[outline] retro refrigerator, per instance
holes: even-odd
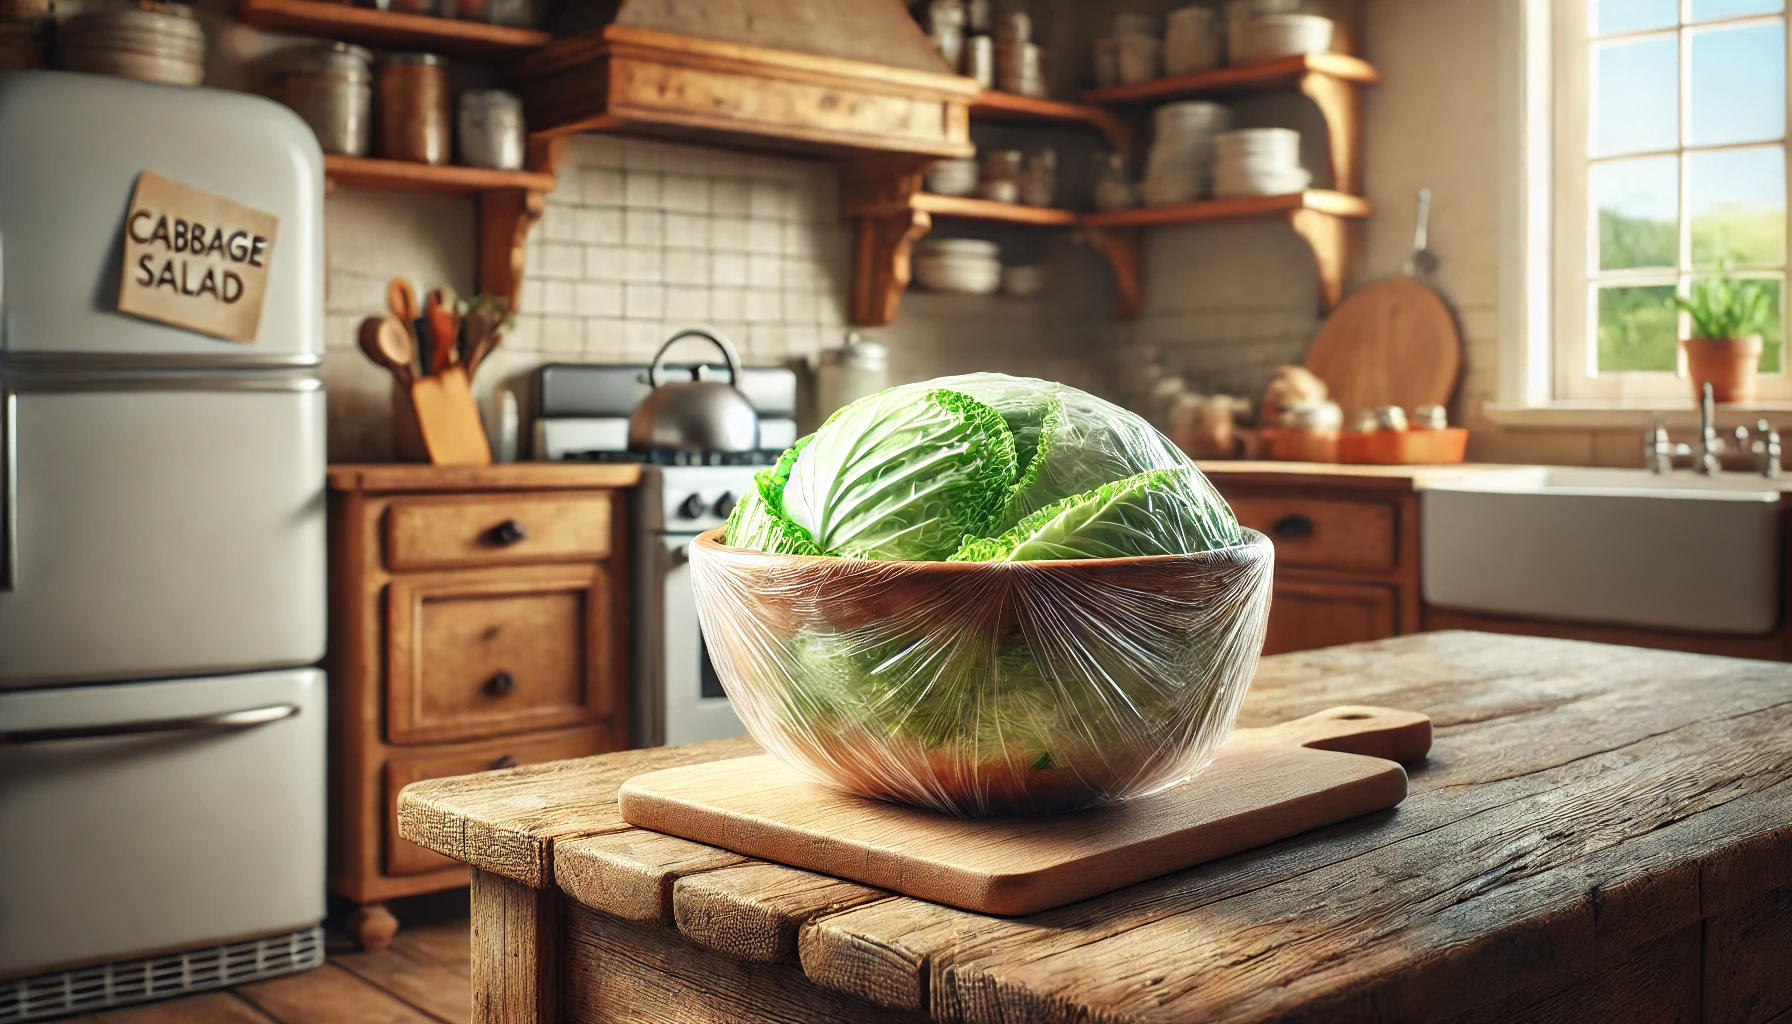
[[[317,373],[323,337],[323,158],[309,129],[285,107],[247,94],[56,72],[0,74],[0,1023],[237,983],[320,963],[325,877],[325,682],[317,667],[325,647],[324,396]],[[243,344],[118,312],[125,214],[143,171],[278,217],[257,331]]]

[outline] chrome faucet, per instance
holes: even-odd
[[[1782,459],[1782,448],[1780,435],[1765,418],[1757,422],[1753,443],[1747,449],[1758,457],[1757,469],[1761,476],[1773,479],[1779,475]]]
[[[1700,433],[1694,468],[1700,475],[1709,476],[1718,474],[1721,470],[1720,454],[1724,446],[1718,435],[1714,422],[1714,401],[1712,384],[1708,381],[1703,384],[1700,403]]]

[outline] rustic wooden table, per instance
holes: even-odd
[[[1437,725],[1431,757],[1411,770],[1411,796],[1401,807],[1025,919],[973,914],[627,827],[615,810],[618,784],[639,771],[754,752],[745,740],[633,752],[411,785],[400,799],[402,835],[472,866],[475,1021],[970,1021],[1550,1020],[1792,1022],[1792,666],[1572,642],[1466,633],[1435,633],[1266,659],[1245,703],[1241,725],[1269,725],[1345,702],[1424,711]]]

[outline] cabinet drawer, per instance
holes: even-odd
[[[612,549],[612,495],[608,492],[577,492],[511,496],[464,495],[407,499],[393,502],[387,514],[386,564],[394,571],[490,565],[599,560],[608,557]]]
[[[583,724],[612,714],[613,664],[609,575],[602,566],[581,565],[560,567],[524,567],[497,573],[465,573],[400,577],[389,584],[387,615],[387,733],[393,744],[449,742]]]
[[[1275,582],[1264,650],[1265,655],[1278,654],[1388,638],[1398,634],[1398,591],[1389,586],[1291,578],[1279,575]]]
[[[1314,567],[1352,571],[1390,571],[1398,564],[1396,508],[1389,503],[1257,494],[1227,498],[1242,524],[1266,534],[1274,543],[1278,565]]]
[[[518,738],[513,741],[483,744],[477,747],[425,753],[391,759],[385,766],[384,817],[385,821],[384,856],[386,874],[394,876],[417,874],[458,866],[458,862],[414,844],[398,836],[395,808],[399,792],[407,785],[429,779],[456,776],[514,766],[595,755],[612,751],[611,735],[607,727]]]

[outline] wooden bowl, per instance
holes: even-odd
[[[1274,557],[1270,541],[1252,531],[1239,547],[1190,555],[1016,563],[893,562],[772,554],[724,546],[719,529],[699,536],[691,545],[692,578],[705,637],[718,674],[741,718],[758,741],[801,772],[852,792],[967,815],[1064,811],[1139,795],[1178,782],[1203,765],[1229,730],[1262,645]]]

